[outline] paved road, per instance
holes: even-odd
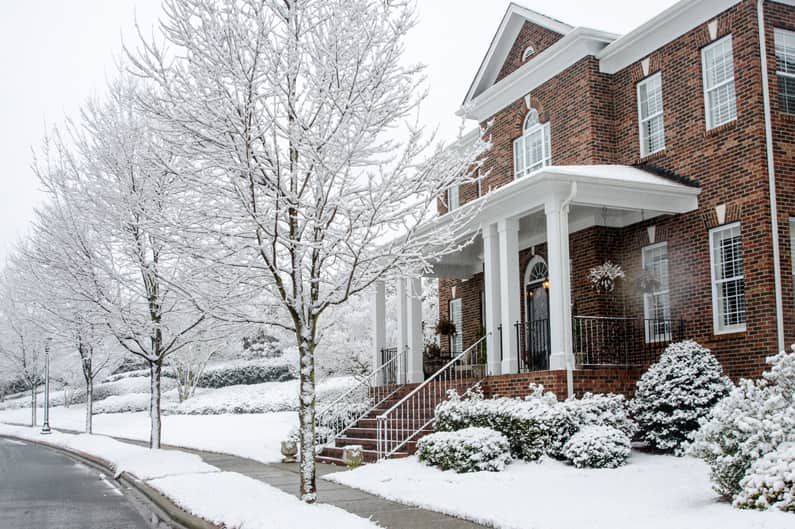
[[[120,491],[97,471],[50,449],[0,438],[0,528],[5,529],[149,529],[148,525],[137,511]]]

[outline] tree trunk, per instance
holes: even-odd
[[[31,391],[31,409],[32,407],[31,416],[31,426],[34,427],[37,425],[37,403],[36,386],[34,382]]]
[[[86,422],[85,429],[86,433],[91,434],[93,433],[93,378],[87,378],[86,394],[87,392],[86,409]]]
[[[161,381],[162,365],[160,360],[155,362],[150,362],[150,448],[155,449],[159,449],[161,445]]]
[[[300,365],[299,392],[300,454],[300,490],[302,502],[313,503],[317,500],[316,487],[315,442],[315,389],[314,344],[302,338],[299,347],[299,361]]]

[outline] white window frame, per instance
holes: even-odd
[[[733,63],[733,46],[732,35],[728,35],[703,48],[701,53],[702,73],[702,80],[705,114],[705,120],[706,130],[710,130],[731,122],[737,119],[736,88],[734,85],[736,74]],[[727,41],[729,45],[729,51],[731,55],[732,67],[732,76],[713,86],[708,86],[706,57],[708,52],[714,48],[724,45]],[[717,91],[730,84],[732,85],[733,99],[732,106],[733,112],[729,119],[719,122],[715,122],[715,118],[711,112],[709,100],[710,93]]]
[[[716,236],[722,232],[734,229],[739,229],[740,243],[740,254],[742,259],[742,236],[741,223],[735,222],[711,229],[709,235],[710,270],[712,297],[713,323],[713,331],[715,335],[728,334],[746,331],[746,322],[728,325],[723,325],[721,321],[722,317],[718,289],[720,284],[726,283],[732,281],[744,280],[744,265],[743,268],[743,274],[729,278],[716,279],[716,264],[715,259],[716,255]],[[743,285],[743,299],[745,305],[745,289]]]
[[[456,334],[450,337],[450,345],[451,353],[459,353],[463,352],[463,307],[461,298],[449,299],[448,310],[449,320],[456,325]],[[459,316],[458,322],[454,318],[454,306],[458,306],[457,313]]]
[[[668,341],[672,339],[670,324],[671,317],[670,288],[670,271],[668,267],[668,246],[667,242],[662,242],[643,247],[641,253],[641,266],[643,270],[647,270],[647,256],[652,252],[664,247],[666,256],[665,263],[666,270],[665,275],[665,285],[661,283],[659,289],[643,294],[644,322],[646,343],[652,343]],[[668,305],[663,308],[664,318],[667,322],[663,332],[652,332],[653,330],[650,321],[656,319],[652,309],[655,298],[664,295]]]
[[[551,164],[551,147],[550,126],[549,122],[542,124],[538,121],[539,118],[538,113],[535,109],[531,109],[525,118],[523,126],[523,134],[519,138],[515,139],[513,145],[514,167],[514,178],[519,179]],[[540,160],[536,160],[532,165],[532,169],[528,169],[530,162],[527,155],[526,143],[528,140],[535,139],[537,135],[541,135],[542,147],[542,156]]]
[[[795,217],[789,217],[790,241],[790,246],[791,268],[791,272],[793,292],[795,293]],[[793,303],[795,303],[795,294],[793,297]]]
[[[795,32],[779,28],[774,28],[775,55],[776,59],[776,74],[778,82],[779,109],[786,114],[795,115],[795,105],[791,109],[784,105],[784,92],[782,91],[781,80],[786,79],[795,84],[795,66],[793,66],[793,71],[784,71],[779,69],[779,63],[778,58],[782,48],[790,46],[785,45],[785,41],[788,41],[792,48],[795,48]],[[793,64],[795,64],[795,58],[793,58]]]
[[[447,193],[447,204],[448,212],[452,211],[460,207],[460,201],[459,186],[455,185],[448,188]]]
[[[662,79],[661,72],[657,72],[641,81],[637,85],[636,89],[637,99],[637,107],[639,130],[639,137],[641,157],[645,157],[665,149],[664,105],[662,100],[663,96]],[[660,107],[658,112],[644,117],[642,112],[643,104],[641,93],[642,88],[652,83],[659,83],[660,99]],[[660,147],[654,150],[650,150],[649,139],[645,133],[646,128],[643,126],[655,119],[660,119],[660,129],[662,133],[662,143]]]

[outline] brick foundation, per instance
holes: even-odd
[[[502,396],[507,397],[524,397],[530,394],[528,387],[531,383],[542,384],[547,391],[551,391],[560,399],[566,399],[567,393],[566,370],[557,370],[555,371],[541,371],[517,374],[493,376],[488,377],[483,384],[484,393],[490,397]],[[642,370],[638,368],[601,368],[597,369],[575,370],[573,376],[575,396],[581,397],[585,392],[600,393],[618,393],[630,398],[634,395],[635,384],[642,374]]]

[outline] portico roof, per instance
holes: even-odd
[[[426,233],[449,222],[464,222],[474,232],[483,226],[508,218],[518,218],[544,209],[544,205],[551,200],[568,200],[572,206],[585,206],[647,212],[646,218],[662,214],[678,214],[690,212],[698,208],[698,196],[701,191],[696,182],[669,174],[659,169],[653,170],[624,165],[570,165],[566,166],[548,166],[496,189],[477,199],[466,204],[451,214],[442,215],[435,218],[422,227],[419,233]]]

